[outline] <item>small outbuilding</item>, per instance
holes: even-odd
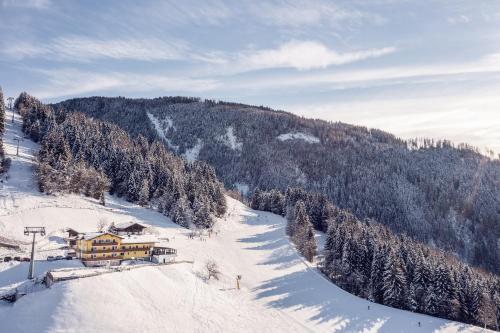
[[[137,222],[123,222],[125,223],[112,224],[114,225],[110,226],[109,231],[115,234],[120,235],[142,235],[147,227]]]
[[[151,261],[157,263],[162,264],[171,262],[175,261],[175,259],[177,255],[177,250],[172,248],[166,247],[156,247],[156,246],[152,249],[151,254]]]

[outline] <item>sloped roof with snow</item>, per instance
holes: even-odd
[[[122,237],[121,243],[124,244],[147,243],[154,243],[158,242],[158,240],[156,236],[152,235],[129,235],[131,236],[126,236]]]
[[[145,228],[147,227],[139,223],[131,221],[128,222],[124,222],[116,224],[114,226],[115,229],[125,229],[136,225],[143,228]]]
[[[88,232],[90,233],[85,233],[83,239],[88,240],[90,240],[98,237],[104,235],[108,234],[119,238],[124,238],[122,237],[117,235],[109,232]]]

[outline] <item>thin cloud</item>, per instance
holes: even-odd
[[[214,80],[168,75],[154,74],[145,74],[118,72],[96,73],[98,72],[86,72],[71,68],[56,70],[34,70],[47,78],[47,83],[40,89],[33,91],[34,96],[44,99],[50,99],[114,90],[123,93],[132,93],[154,91],[163,92],[167,94],[172,92],[197,93],[214,90],[218,87],[218,82]]]
[[[358,70],[352,69],[333,68],[328,70],[322,71],[287,73],[283,74],[275,73],[271,76],[249,77],[251,78],[242,77],[232,82],[232,88],[237,89],[251,90],[274,89],[305,88],[317,86],[323,89],[343,89],[359,87],[374,87],[382,85],[420,82],[425,81],[446,80],[450,82],[467,79],[467,75],[500,73],[500,53],[495,53],[482,57],[476,61],[451,64],[411,66],[390,66],[379,68]],[[355,62],[356,56],[351,58]]]
[[[276,49],[271,49],[259,50],[242,56],[242,63],[247,67],[253,69],[276,68],[294,68],[300,70],[306,70],[320,68],[325,68],[331,65],[340,65],[354,62],[370,58],[378,57],[392,53],[396,50],[394,47],[389,47],[378,49],[363,50],[354,52],[339,53],[316,41],[292,41],[281,45]]]
[[[285,0],[286,1],[262,2],[254,2],[249,5],[249,12],[262,20],[264,24],[270,25],[290,27],[319,26],[323,25],[333,27],[331,26],[340,27],[342,23],[348,26],[359,25],[366,23],[378,25],[385,23],[385,19],[379,15],[370,13],[325,1]]]
[[[80,36],[67,36],[54,39],[45,46],[27,42],[11,43],[6,46],[3,51],[6,54],[17,59],[38,57],[61,60],[69,60],[78,62],[109,58],[112,59],[153,61],[158,60],[173,60],[182,59],[187,48],[186,44],[178,41],[172,42],[167,42],[157,39],[113,39],[109,40],[88,38]]]
[[[21,7],[25,8],[44,9],[50,7],[52,1],[48,0],[1,0],[0,2],[3,7]]]

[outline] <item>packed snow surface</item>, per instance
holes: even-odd
[[[244,195],[247,195],[249,191],[249,185],[245,183],[235,183],[234,185],[236,189]]]
[[[164,117],[166,118],[160,120],[152,114],[148,112],[147,115],[149,119],[153,125],[157,133],[160,137],[162,139],[166,142],[169,147],[175,151],[178,151],[179,147],[176,145],[174,145],[167,135],[169,129],[171,128],[175,130],[172,119],[168,118],[170,117]]]
[[[183,155],[183,156],[187,161],[192,162],[196,161],[197,160],[202,147],[203,147],[203,142],[199,138],[196,144],[196,145],[189,149],[187,149]]]
[[[37,276],[50,269],[71,273],[60,268],[69,267],[80,273],[82,269],[78,260],[49,262],[42,260],[49,254],[64,254],[61,244],[64,236],[63,228],[70,227],[79,230],[95,230],[99,222],[116,223],[135,221],[145,225],[169,246],[178,250],[177,260],[195,262],[160,266],[147,266],[124,271],[56,283],[51,288],[38,290],[23,297],[14,304],[0,303],[0,332],[7,332],[184,332],[455,332],[478,332],[483,331],[476,327],[378,305],[356,297],[342,290],[324,278],[313,265],[303,261],[285,235],[285,220],[279,216],[250,209],[238,201],[228,198],[228,213],[222,218],[218,219],[214,233],[191,239],[189,231],[174,224],[163,215],[109,196],[105,208],[94,200],[78,196],[48,196],[38,193],[32,176],[33,154],[37,147],[27,139],[21,142],[21,155],[16,157],[13,135],[21,135],[19,118],[14,125],[8,124],[5,143],[8,156],[14,159],[9,174],[0,191],[0,236],[19,242],[30,241],[22,233],[24,226],[46,226],[48,235],[37,240],[38,259],[36,267]],[[26,281],[28,263],[10,263],[0,263],[0,288],[10,288]],[[221,272],[220,280],[206,279],[205,262],[210,259],[217,263]],[[241,289],[236,288],[236,275],[241,275]],[[324,242],[324,235],[319,235],[320,242]],[[28,251],[22,247],[23,255]]]
[[[302,140],[308,143],[319,143],[320,139],[310,134],[298,132],[294,133],[288,133],[282,134],[277,137],[279,141],[296,140]]]
[[[236,150],[241,151],[243,143],[239,142],[238,143],[238,138],[236,136],[234,132],[234,128],[230,125],[226,130],[226,131],[225,135],[220,137],[220,140],[227,146],[233,150]]]

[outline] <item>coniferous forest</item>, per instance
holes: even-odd
[[[224,189],[219,177],[231,188],[239,189],[254,209],[267,211],[286,217],[286,233],[306,260],[317,263],[325,276],[350,293],[388,306],[497,329],[500,318],[500,282],[498,276],[498,254],[500,171],[499,161],[482,155],[472,147],[428,140],[403,141],[381,131],[302,118],[269,109],[180,97],[140,100],[100,98],[76,99],[53,105],[45,105],[23,92],[14,104],[22,115],[24,132],[40,144],[37,173],[40,190],[49,194],[77,193],[93,197],[105,205],[104,193],[109,192],[141,205],[154,207],[181,225],[209,228],[214,224],[213,217],[225,213]],[[327,233],[324,250],[316,245],[314,229]],[[193,163],[181,158],[197,145],[200,149]],[[305,133],[314,139],[306,140],[294,139],[293,133]],[[284,133],[286,140],[275,139]]]
[[[6,167],[8,167],[8,165],[5,160],[3,144],[2,139],[5,132],[5,116],[6,110],[3,93],[3,92],[0,86],[0,174],[4,172]]]
[[[374,302],[397,308],[496,329],[500,319],[500,277],[469,266],[442,251],[431,248],[406,236],[398,236],[382,225],[371,219],[360,220],[352,214],[329,203],[322,194],[309,193],[299,188],[288,188],[285,194],[275,190],[267,192],[257,190],[251,200],[252,208],[284,215],[287,220],[287,233],[296,245],[297,249],[307,260],[312,261],[316,252],[316,247],[312,230],[313,226],[328,233],[320,264],[321,270],[328,278],[347,291]]]
[[[223,185],[217,180],[213,168],[203,162],[187,163],[180,158],[173,155],[158,141],[150,142],[141,136],[132,139],[129,134],[115,125],[90,118],[80,113],[67,113],[61,110],[54,111],[51,106],[45,105],[26,93],[22,93],[15,102],[15,106],[22,116],[23,122],[23,131],[33,140],[40,143],[37,173],[40,190],[48,194],[65,193],[79,193],[99,199],[104,206],[105,202],[104,192],[108,192],[144,206],[152,206],[171,218],[177,224],[188,227],[211,228],[214,222],[214,218],[223,215],[226,209]]]
[[[53,108],[75,112],[82,112],[90,116],[115,123],[134,137],[143,136],[149,140],[160,139],[174,154],[181,155],[198,148],[197,158],[210,164],[228,189],[239,189],[249,198],[256,189],[285,191],[289,187],[298,187],[325,195],[328,201],[360,218],[374,219],[396,233],[407,235],[412,239],[452,253],[466,262],[498,274],[500,269],[500,160],[480,153],[474,148],[465,144],[456,146],[446,141],[434,141],[430,139],[402,140],[388,133],[375,129],[303,118],[286,112],[274,111],[268,108],[183,97],[166,97],[151,99],[140,99],[92,97],[72,99],[56,104]]]

